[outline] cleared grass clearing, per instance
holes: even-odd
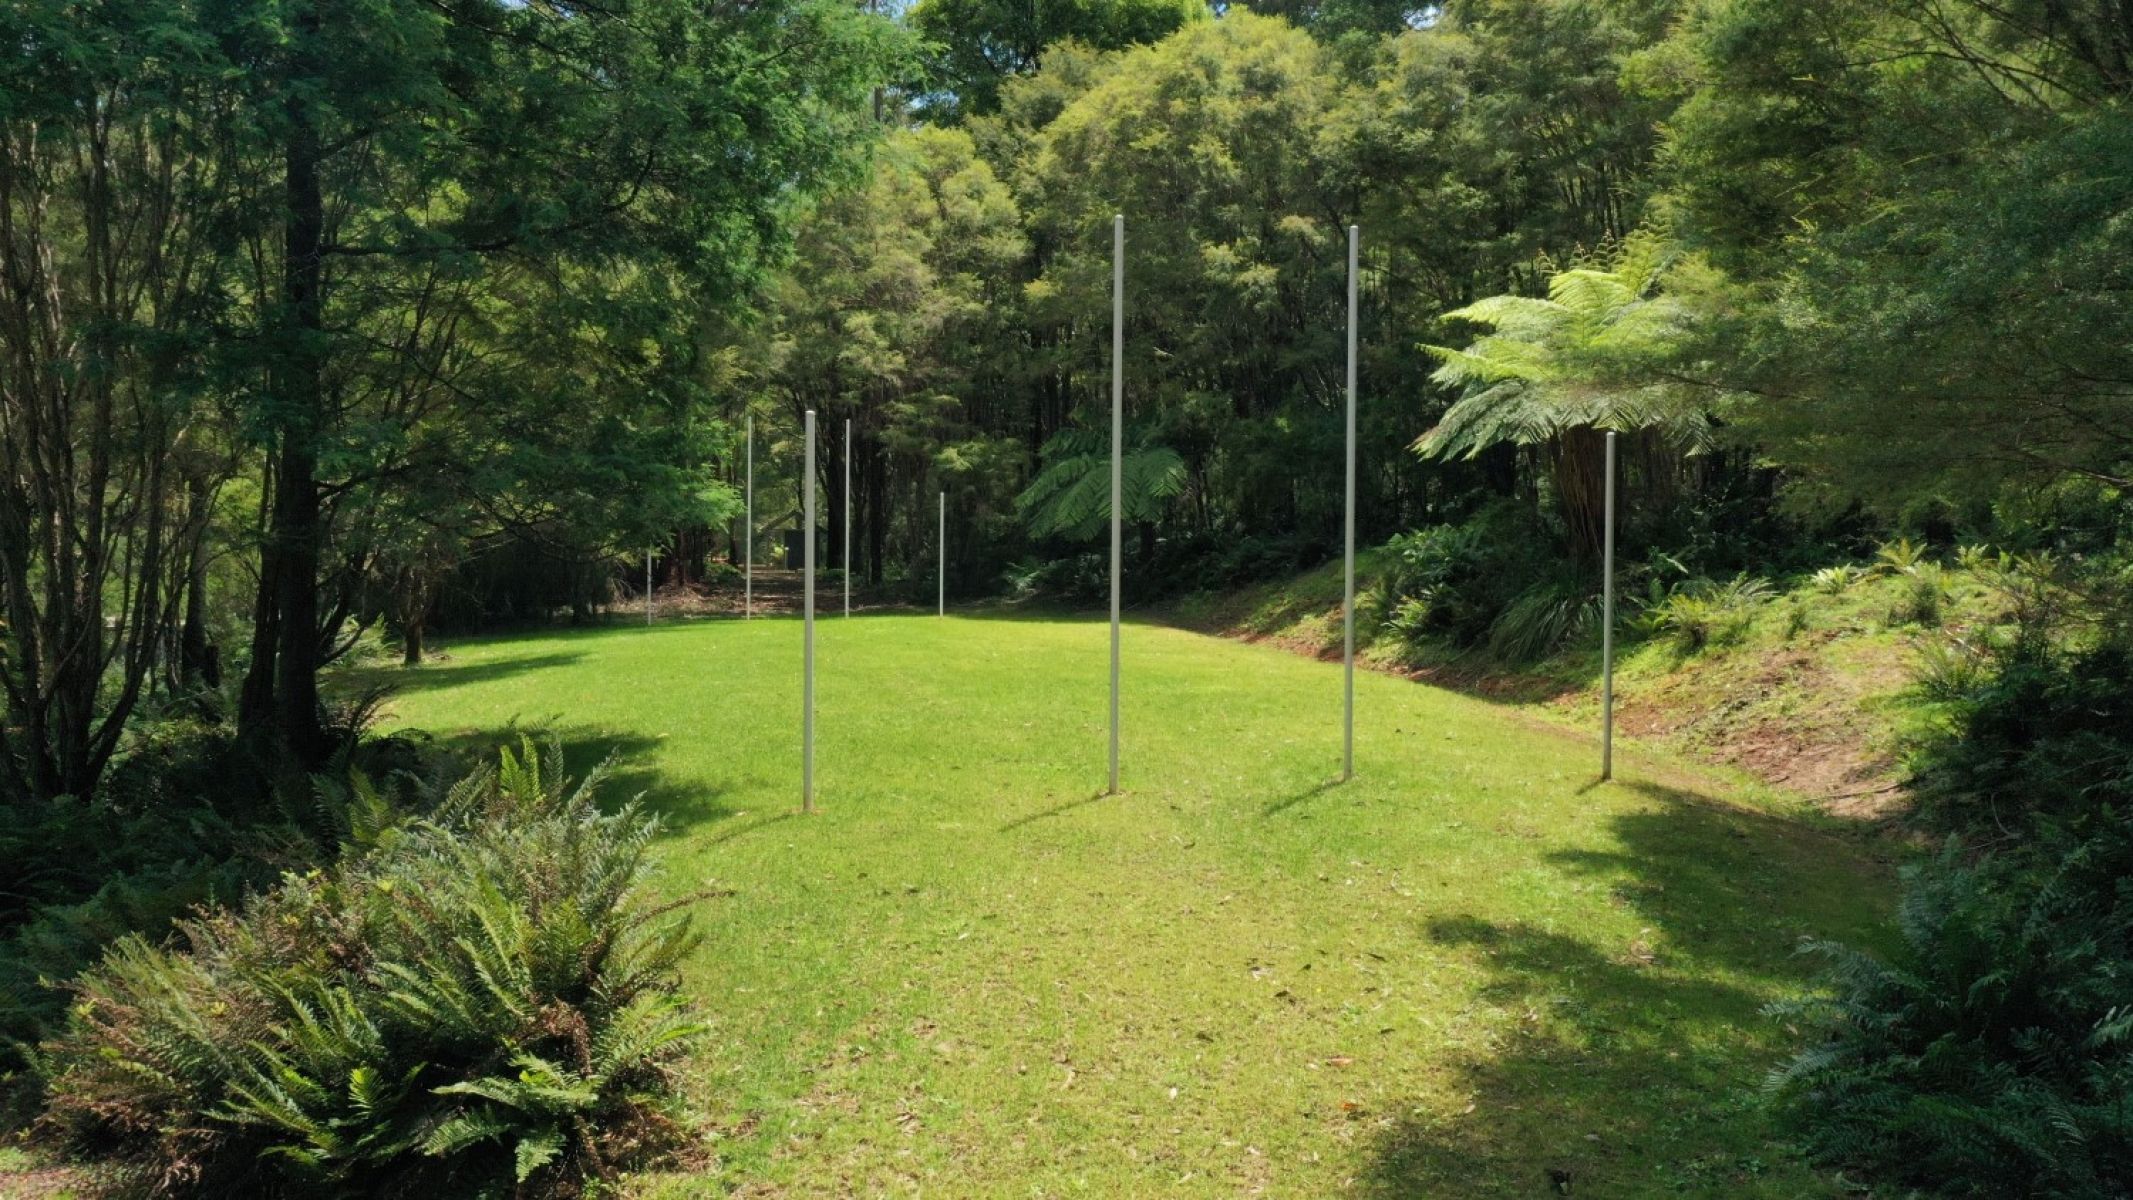
[[[720,1131],[701,1170],[638,1181],[645,1196],[1050,1195],[1527,1196],[1834,1195],[1767,1131],[1754,1091],[1789,1039],[1759,1008],[1805,982],[1794,940],[1806,933],[1874,943],[1890,888],[1868,847],[1735,784],[1628,751],[1617,783],[1595,786],[1592,740],[1501,707],[1380,675],[1358,677],[1358,779],[1338,785],[1339,668],[1281,652],[1149,625],[1126,631],[1124,796],[1102,797],[1106,627],[1095,621],[883,615],[825,620],[819,628],[819,813],[798,815],[799,624],[791,620],[714,621],[460,643],[445,662],[375,674],[400,684],[391,719],[453,741],[491,743],[514,726],[558,731],[581,766],[615,754],[617,795],[639,790],[668,823],[667,888],[733,887],[705,905],[686,988],[716,1025],[692,1068],[691,1097]]]

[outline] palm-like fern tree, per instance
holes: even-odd
[[[1017,499],[1018,509],[1033,536],[1086,540],[1099,534],[1110,516],[1110,460],[1108,436],[1095,431],[1068,428],[1053,436],[1043,447],[1043,469]],[[1183,458],[1171,448],[1143,440],[1125,447],[1121,463],[1121,517],[1141,528],[1144,551],[1149,548],[1157,524],[1169,504],[1185,487],[1187,474]]]
[[[1626,240],[1603,265],[1573,268],[1552,275],[1547,299],[1507,295],[1489,297],[1447,315],[1492,329],[1464,349],[1424,346],[1443,362],[1433,379],[1464,391],[1461,397],[1414,448],[1427,458],[1470,458],[1502,443],[1535,449],[1547,465],[1575,551],[1594,557],[1600,547],[1604,484],[1604,435],[1608,430],[1649,435],[1683,453],[1702,449],[1712,436],[1706,389],[1681,382],[1669,370],[1689,347],[1701,309],[1667,284],[1706,281],[1708,268],[1674,256],[1664,238],[1643,231]]]

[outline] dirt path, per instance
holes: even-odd
[[[740,616],[749,605],[749,591],[739,582],[706,588],[695,585],[659,588],[653,595],[654,620],[682,617]],[[803,571],[790,569],[757,567],[753,575],[752,612],[756,615],[791,615],[801,611],[804,594]],[[831,578],[820,578],[817,583],[817,614],[841,611],[843,603],[842,582]],[[886,607],[878,598],[870,597],[855,580],[853,610]],[[642,595],[615,606],[611,611],[617,615],[642,615]]]

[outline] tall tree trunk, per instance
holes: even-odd
[[[1564,432],[1548,444],[1546,455],[1573,554],[1581,565],[1592,566],[1600,561],[1604,533],[1605,431],[1583,425]]]
[[[317,120],[301,87],[292,87],[283,107],[287,121],[281,336],[281,354],[269,379],[280,407],[272,493],[261,560],[259,613],[265,618],[254,638],[254,661],[240,718],[253,738],[268,734],[304,769],[320,765],[331,750],[322,720],[316,677],[321,660],[318,596],[322,536],[316,446],[324,411],[322,257],[325,230]],[[319,0],[310,0],[295,16],[291,78],[298,83],[314,76],[320,29]]]
[[[878,453],[868,456],[863,467],[865,506],[864,520],[869,582],[878,586],[884,578],[886,541],[888,531],[886,495],[888,484],[886,454]]]
[[[208,636],[206,614],[208,603],[208,557],[203,535],[191,548],[187,567],[183,617],[178,642],[178,680],[181,687],[189,689],[198,686],[219,687],[221,682],[219,651]]]

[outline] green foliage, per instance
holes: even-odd
[[[2133,1028],[2126,984],[2133,972],[2133,678],[2133,656],[2115,645],[2070,655],[2022,638],[1982,678],[1977,651],[1952,647],[1925,662],[1920,685],[1949,703],[1957,719],[1922,752],[1917,777],[1928,817],[1994,849],[1978,856],[1953,839],[1941,855],[1908,869],[1900,954],[1884,961],[1827,943],[1809,946],[1834,965],[1829,993],[1782,1010],[1789,1018],[1811,1022],[1821,1038],[1773,1078],[1787,1113],[1819,1152],[1893,1183],[1964,1196],[2043,1195],[2101,1199],[2133,1188]]]
[[[1693,653],[1709,646],[1729,645],[1745,636],[1758,610],[1776,594],[1768,581],[1742,573],[1724,582],[1697,580],[1667,588],[1648,602],[1635,621],[1640,629],[1670,637],[1682,654]]]
[[[1702,449],[1712,441],[1708,411],[1715,397],[1662,376],[1692,344],[1698,313],[1693,292],[1708,285],[1709,270],[1681,255],[1661,234],[1646,230],[1632,236],[1602,263],[1560,271],[1549,277],[1547,299],[1497,295],[1445,314],[1445,319],[1484,326],[1493,331],[1461,349],[1430,345],[1424,348],[1443,362],[1433,379],[1463,395],[1416,446],[1427,457],[1470,458],[1495,445],[1540,446],[1581,428],[1626,431],[1654,429],[1683,450]]]
[[[1858,567],[1846,564],[1817,569],[1810,578],[1811,585],[1824,594],[1837,595],[1846,591],[1863,577],[1863,573]]]
[[[376,827],[359,789],[330,782],[276,784],[263,778],[222,726],[160,713],[137,718],[123,753],[93,798],[18,802],[0,808],[0,877],[10,881],[0,905],[0,1074],[23,1067],[33,1046],[63,1024],[68,980],[95,963],[108,945],[129,934],[160,941],[176,920],[199,907],[234,903],[249,891],[270,883],[280,871],[325,862],[342,846]],[[411,745],[394,739],[368,739],[341,754],[332,768],[339,776],[357,770],[397,775],[417,768]]]
[[[672,995],[671,971],[692,942],[685,919],[642,903],[647,851],[655,826],[632,806],[604,815],[594,800],[597,773],[573,788],[561,774],[561,753],[528,744],[428,800],[430,815],[413,819],[361,781],[333,794],[349,815],[350,856],[335,866],[289,876],[239,909],[181,922],[182,950],[127,937],[79,982],[69,1028],[44,1050],[53,1121],[79,1144],[136,1161],[165,1193],[215,1196],[233,1189],[324,1196],[443,1186],[457,1194],[503,1195],[533,1183],[546,1193],[613,1169],[617,1155],[666,1129],[667,1064],[696,1030]]]
[[[1066,430],[1054,436],[1045,447],[1043,469],[1019,497],[1017,504],[1033,536],[1087,540],[1107,527],[1111,507],[1109,438],[1092,431]],[[1183,461],[1175,451],[1160,445],[1140,445],[1121,455],[1121,519],[1131,524],[1159,521],[1168,503],[1182,490],[1186,479]]]
[[[1517,664],[1535,661],[1598,628],[1603,603],[1595,580],[1577,576],[1535,583],[1517,595],[1491,623],[1487,643],[1490,653],[1502,662]]]
[[[2124,983],[2133,961],[2133,835],[2120,813],[2083,836],[2056,829],[2043,832],[2033,848],[1970,863],[1956,846],[1906,872],[1907,894],[1899,916],[1904,953],[1888,962],[1827,942],[1805,946],[1832,964],[1829,995],[1776,1008],[1778,1015],[1819,1028],[1823,1039],[1773,1076],[1772,1083],[1792,1120],[1821,1155],[1898,1183],[1952,1196],[2037,1195],[2092,1200],[2125,1195],[2133,1180],[2133,1026]]]
[[[1923,749],[1920,764],[1921,787],[1930,809],[1958,829],[1994,828],[2036,810],[2067,819],[2133,785],[2133,653],[2113,643],[2074,654],[2025,638],[2002,650],[1988,681],[1958,694],[1952,731]]]
[[[1446,318],[1484,326],[1492,331],[1462,349],[1423,347],[1443,363],[1431,379],[1460,398],[1414,446],[1426,459],[1472,459],[1499,445],[1539,449],[1576,551],[1585,559],[1596,557],[1603,532],[1605,430],[1638,435],[1679,455],[1706,450],[1714,441],[1710,410],[1721,397],[1712,389],[1684,382],[1715,285],[1711,271],[1655,231],[1641,230],[1624,241],[1603,262],[1551,274],[1546,299],[1497,295],[1445,314]]]
[[[1990,657],[1980,646],[1956,637],[1937,637],[1919,643],[1914,666],[1914,680],[1918,691],[1928,699],[1942,703],[1957,703],[1973,699],[1992,676]]]
[[[1386,545],[1390,566],[1365,605],[1412,643],[1438,636],[1461,648],[1479,647],[1495,640],[1499,623],[1516,606],[1521,616],[1502,627],[1502,645],[1523,650],[1576,632],[1582,620],[1553,585],[1548,541],[1538,520],[1527,507],[1506,501],[1486,507],[1465,522],[1434,526],[1395,537]]]
[[[1898,574],[1912,572],[1929,561],[1927,548],[1914,543],[1907,538],[1900,538],[1880,546],[1876,554],[1877,570],[1885,574]]]
[[[1798,475],[1797,493],[1892,514],[1917,497],[1992,498],[2008,480],[2050,485],[2081,477],[2126,483],[2129,355],[2133,342],[2131,178],[2105,166],[2133,156],[2123,13],[2099,4],[2006,5],[1970,0],[1921,7],[1868,0],[1732,0],[1702,7],[1683,27],[1681,50],[1697,63],[1696,86],[1669,124],[1674,205],[1685,234],[1769,299],[1746,310],[1730,337],[1737,378],[1762,398],[1729,414]]]
[[[1899,621],[1906,621],[1927,627],[1936,627],[1941,623],[1943,606],[1953,593],[1953,584],[1946,570],[1937,563],[1926,562],[1914,565],[1905,572],[1903,597],[1896,612]]]
[[[1035,69],[1047,48],[1069,41],[1094,49],[1109,50],[1157,42],[1191,21],[1207,19],[1205,6],[1188,0],[1048,0],[1040,5],[999,0],[921,0],[909,10],[908,21],[931,43],[935,55],[929,96],[922,93],[922,105],[936,116],[952,118],[993,112],[998,107],[1000,88],[1007,79]]]

